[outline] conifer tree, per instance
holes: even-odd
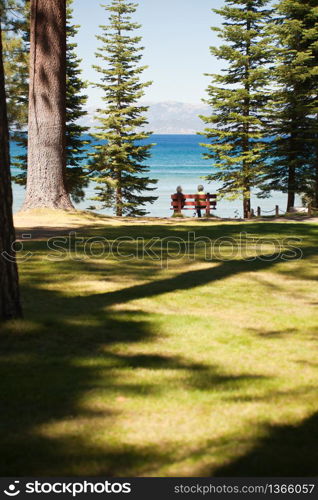
[[[143,49],[140,45],[141,37],[133,34],[135,30],[139,29],[140,25],[132,21],[131,15],[136,11],[137,5],[126,0],[112,0],[111,4],[102,6],[109,12],[109,26],[102,25],[103,34],[97,37],[101,44],[96,56],[102,61],[102,65],[93,67],[102,75],[102,81],[96,86],[102,89],[105,109],[98,109],[98,116],[99,124],[95,137],[99,141],[95,148],[95,152],[91,163],[92,169],[95,173],[97,195],[94,199],[100,202],[103,207],[112,207],[117,216],[128,215],[137,216],[146,214],[144,205],[155,201],[156,197],[152,196],[149,192],[155,189],[156,181],[146,176],[148,168],[143,162],[150,157],[151,145],[143,143],[152,133],[143,131],[147,121],[144,115],[149,107],[138,104],[139,99],[144,95],[144,88],[149,86],[151,82],[144,83],[140,82],[140,75],[146,67],[139,65]]]
[[[12,196],[10,166],[9,139],[6,98],[3,60],[2,53],[2,22],[4,18],[4,2],[0,0],[0,163],[1,167],[0,172],[0,273],[0,321],[21,317],[22,313],[20,298],[18,271],[14,249],[15,234],[13,222],[12,207]]]
[[[27,135],[26,131],[28,119],[28,90],[29,68],[29,2],[26,0],[6,0],[5,4],[6,8],[6,28],[3,34],[3,54],[6,85],[7,104],[10,139],[14,141],[22,148],[26,150],[27,142]],[[12,165],[20,167],[26,167],[27,158],[25,152],[12,158]]]
[[[67,13],[66,84],[66,188],[76,203],[84,199],[84,189],[88,184],[88,174],[84,161],[87,156],[87,146],[89,142],[84,135],[88,133],[88,128],[79,124],[78,120],[87,115],[85,107],[88,97],[82,93],[88,84],[82,80],[80,66],[81,62],[76,53],[77,44],[73,40],[80,28],[72,23],[72,6],[73,0],[67,0]],[[19,9],[19,24],[15,26],[15,35],[12,41],[20,48],[18,57],[21,65],[14,64],[14,54],[11,46],[7,45],[6,57],[7,65],[7,74],[12,75],[10,82],[17,82],[18,89],[12,84],[8,86],[9,103],[12,110],[10,114],[11,136],[22,148],[27,149],[27,133],[21,130],[27,125],[28,73],[29,12],[22,9],[20,4]],[[14,180],[19,184],[26,185],[27,153],[15,157],[14,165],[21,169],[22,173],[15,176]],[[20,120],[15,119],[18,109]]]
[[[27,105],[28,83],[28,54],[29,50],[28,43],[28,23],[27,19],[28,7],[25,0],[12,0],[7,5],[6,28],[3,32],[3,49],[4,67],[6,83],[8,117],[11,128],[20,129],[27,124]]]
[[[315,197],[314,192],[317,192],[316,198],[318,202],[318,133],[317,106],[318,66],[317,62],[318,46],[317,5],[316,0],[281,0],[277,7],[277,16],[273,23],[272,34],[276,42],[276,67],[274,72],[277,83],[277,89],[272,93],[268,133],[274,138],[269,145],[267,152],[270,159],[266,174],[263,180],[262,191],[264,195],[272,190],[277,190],[287,193],[287,212],[295,207],[295,195],[305,193]]]
[[[298,161],[295,169],[290,169],[295,180],[294,191],[304,195],[308,202],[318,208],[318,6],[316,0],[281,0],[278,8],[282,18],[276,29],[279,40],[284,49],[281,56],[280,79],[285,95],[285,107],[289,109],[291,101],[295,103],[294,119],[296,127],[292,128],[298,132],[295,143],[296,154],[293,155]],[[289,192],[288,197],[293,199],[293,192]]]
[[[88,84],[82,80],[80,66],[81,62],[76,53],[77,44],[73,40],[78,31],[79,26],[72,23],[72,6],[73,0],[67,0],[67,37],[66,70],[66,173],[66,188],[76,203],[85,198],[84,188],[88,186],[89,179],[85,161],[87,154],[87,146],[89,143],[87,136],[89,128],[82,125],[77,121],[87,115],[85,107],[87,100],[87,96],[82,92],[87,88]]]
[[[269,0],[225,0],[226,7],[212,10],[225,19],[222,28],[212,28],[225,43],[218,47],[211,47],[212,55],[226,62],[228,67],[220,74],[212,74],[212,84],[207,88],[208,98],[204,101],[212,107],[212,116],[201,117],[207,126],[203,133],[210,142],[204,145],[208,150],[204,157],[213,161],[215,172],[208,176],[208,180],[221,182],[220,195],[230,199],[243,198],[243,213],[246,218],[251,210],[251,189],[258,184],[265,167],[263,155],[264,143],[263,123],[264,115],[263,111],[268,95],[266,90],[269,78],[268,64],[272,55],[266,28],[271,13],[267,6]]]

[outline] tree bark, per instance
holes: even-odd
[[[296,149],[294,145],[296,139],[294,130],[296,130],[296,125],[294,121],[295,127],[291,133],[290,144],[290,160],[288,170],[288,185],[287,208],[287,212],[290,212],[295,207],[296,189],[296,173],[294,153]]]
[[[287,208],[287,212],[290,212],[295,206],[295,185],[296,175],[294,166],[291,165],[289,168],[288,179],[288,189]]]
[[[4,71],[2,53],[2,43],[1,22],[0,24],[0,167],[0,266],[0,321],[21,317],[22,313],[20,299],[18,273],[13,245],[15,240],[15,235],[12,212],[12,195],[10,165],[8,124],[4,76]]]
[[[244,217],[245,219],[249,218],[249,215],[251,211],[251,203],[250,194],[245,194],[243,200],[243,205]]]
[[[121,179],[119,174],[118,186],[116,189],[116,216],[118,217],[122,217],[123,215],[122,196],[122,194]]]
[[[40,207],[67,210],[74,209],[67,192],[65,183],[66,157],[65,139],[66,135],[66,0],[31,0],[30,67],[29,112],[28,137],[28,169],[26,198],[22,209],[36,208]]]

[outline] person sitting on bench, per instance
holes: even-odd
[[[196,200],[197,205],[196,207],[196,211],[198,218],[201,218],[202,216],[201,209],[202,211],[201,205],[205,205],[205,200],[201,200],[200,197],[201,196],[198,196]],[[204,195],[205,194],[204,187],[203,185],[198,185],[197,190],[197,195]]]
[[[186,200],[184,196],[182,187],[181,186],[177,186],[175,195],[177,196],[177,201],[181,200],[181,209],[183,209],[185,205],[185,202]]]

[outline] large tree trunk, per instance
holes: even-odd
[[[13,246],[15,239],[15,233],[13,224],[12,209],[12,194],[10,168],[9,139],[7,113],[3,63],[2,54],[2,45],[1,22],[0,25],[0,321],[19,317],[22,315],[19,290],[18,273]]]
[[[298,147],[299,137],[297,115],[294,115],[292,118],[290,135],[289,144],[289,163],[288,170],[287,193],[287,212],[293,211],[295,207],[296,196],[298,180],[297,177],[296,166],[299,165],[299,161],[297,161]],[[294,102],[294,108],[296,111],[297,102]],[[299,94],[295,86],[295,95]]]
[[[288,169],[288,185],[287,208],[287,212],[289,212],[293,210],[295,206],[296,192],[296,169],[295,165],[294,152],[296,148],[294,146],[294,142],[295,140],[293,135],[292,135],[290,143],[290,149],[291,153],[290,157],[290,161]]]
[[[245,219],[249,218],[249,216],[251,212],[251,203],[250,192],[246,192],[243,199],[243,209],[244,217]]]
[[[23,207],[25,209],[41,207],[59,209],[73,209],[65,184],[66,157],[65,138],[66,112],[66,0],[31,0],[31,32],[29,110],[28,139],[28,169],[26,198]]]
[[[289,167],[288,180],[288,187],[287,208],[287,212],[289,212],[293,210],[295,206],[295,183],[296,177],[295,168],[292,166]]]
[[[116,189],[116,216],[118,217],[122,217],[123,215],[123,201],[122,190],[121,173],[118,173],[117,182],[118,183]]]

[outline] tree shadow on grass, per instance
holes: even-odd
[[[115,441],[111,434],[117,419],[125,410],[125,400],[146,400],[148,396],[159,397],[165,391],[164,382],[151,383],[139,378],[137,383],[122,375],[120,370],[179,370],[184,376],[177,382],[189,390],[214,391],[219,390],[231,392],[244,384],[264,379],[260,376],[224,374],[217,366],[194,363],[182,357],[156,355],[115,353],[111,349],[116,342],[131,344],[154,340],[155,336],[147,322],[147,314],[142,322],[130,313],[124,313],[120,319],[106,316],[91,327],[71,326],[68,321],[69,317],[61,313],[58,320],[50,322],[22,335],[3,331],[1,336],[3,351],[0,368],[0,390],[3,409],[0,436],[1,445],[0,468],[2,475],[20,476],[27,475],[51,476],[66,475],[76,475],[136,476],[174,462],[177,450],[171,445],[151,447],[142,443],[138,447],[125,442],[125,435]],[[55,298],[53,292],[42,290],[48,303]],[[65,311],[69,299],[64,298]],[[140,431],[136,417],[136,432]],[[123,399],[123,408],[117,403]]]
[[[212,236],[216,239],[224,235],[229,236],[237,235],[241,233],[252,235],[265,236],[271,236],[309,238],[318,238],[318,224],[280,223],[241,223],[223,224],[219,222],[216,224],[208,224],[208,220],[206,225],[177,224],[172,226],[158,224],[153,226],[151,223],[141,224],[136,223],[132,224],[113,225],[101,224],[80,225],[69,228],[57,227],[36,226],[31,228],[27,227],[20,227],[16,230],[18,238],[24,233],[31,233],[34,239],[41,239],[56,236],[64,236],[71,232],[76,232],[81,235],[91,236],[98,235],[108,236],[111,239],[128,235],[134,237],[145,237],[143,238],[158,236],[163,237],[181,235],[188,232],[194,232],[200,235]]]
[[[254,448],[245,455],[234,460],[229,464],[214,471],[212,474],[217,477],[251,477],[255,476],[266,477],[313,477],[318,475],[318,412],[298,425],[274,426],[267,428],[268,434],[256,444]]]
[[[253,246],[253,237],[269,242],[276,237],[282,242],[293,237],[307,242],[303,248],[304,258],[310,257],[317,253],[318,225],[270,224],[243,224],[199,226],[153,226],[149,225],[117,226],[91,226],[68,230],[61,228],[47,228],[19,229],[19,235],[31,233],[35,240],[23,242],[26,250],[36,255],[40,253],[41,258],[49,256],[56,269],[56,274],[70,272],[68,258],[71,257],[74,277],[81,273],[98,273],[106,279],[116,273],[127,277],[153,280],[162,270],[162,266],[167,264],[170,254],[177,250],[182,239],[188,244],[185,256],[189,258],[189,262],[208,262],[221,263],[215,273],[216,266],[212,269],[185,273],[175,278],[175,282],[164,280],[154,282],[159,294],[161,289],[173,292],[175,283],[177,289],[182,289],[182,279],[186,286],[193,287],[240,273],[264,270],[282,261],[282,252],[278,252],[271,257],[259,255],[256,261],[230,259],[218,250],[212,253],[213,258],[206,260],[203,242],[196,244],[188,242],[187,235],[192,234],[198,240],[207,237],[212,244],[222,238],[228,238],[227,244],[230,249],[236,243],[239,249],[242,234],[247,237],[247,246]],[[110,247],[119,239],[120,247],[110,251],[111,261],[108,260],[107,245],[105,253],[99,258],[93,253],[83,253],[85,242],[95,238],[105,238]],[[153,283],[141,287],[134,287],[123,291],[130,301],[130,291],[136,295],[146,296]],[[156,237],[157,241],[148,250],[133,252],[135,258],[131,259],[123,256],[130,255],[133,249],[138,247],[137,240],[143,240],[146,245]],[[76,260],[74,253],[75,239],[69,235],[76,232],[76,239],[84,241],[76,243],[83,260]],[[46,240],[52,237],[63,238],[55,248],[48,249]],[[37,277],[33,272],[33,282],[43,283],[51,278],[39,273]],[[177,246],[168,248],[162,247],[162,242],[174,241]],[[291,262],[294,258],[291,252],[285,259]],[[114,295],[108,299],[116,300]],[[119,273],[121,267],[123,267],[123,272]],[[284,268],[279,271],[284,274]],[[302,278],[300,270],[298,277]]]
[[[264,331],[263,329],[259,328],[249,328],[248,331],[253,334],[262,337],[272,339],[277,339],[292,336],[298,332],[299,331],[295,328],[288,328],[279,330],[269,331]]]
[[[113,292],[72,297],[38,287],[41,283],[41,272],[34,272],[34,283],[25,288],[24,292],[31,312],[29,330],[22,333],[4,328],[1,336],[3,353],[0,369],[0,391],[4,410],[2,414],[0,468],[3,475],[107,475],[112,476],[141,475],[145,472],[173,462],[176,450],[171,446],[151,448],[142,444],[135,446],[125,443],[125,435],[120,442],[105,438],[105,432],[111,434],[122,409],[114,411],[114,398],[158,396],[165,389],[160,382],[135,384],[120,375],[118,369],[143,369],[184,370],[185,376],[181,383],[188,389],[234,391],[242,384],[253,384],[263,376],[243,374],[237,376],[224,373],[217,366],[192,363],[182,357],[177,357],[141,354],[131,355],[116,353],[111,349],[116,343],[138,344],[144,342],[150,343],[156,339],[156,333],[152,330],[148,315],[140,311],[113,311],[111,306],[126,303],[132,300],[193,288],[242,273],[268,269],[277,262],[259,261],[250,262],[238,261],[223,262],[208,269],[181,273],[177,276],[131,287]],[[88,404],[86,398],[97,393],[101,396],[93,405]],[[83,436],[83,428],[94,429],[94,433]],[[69,262],[69,273],[74,263]],[[63,266],[67,272],[67,265],[64,261]],[[51,426],[56,429],[52,435]],[[309,249],[307,255],[314,251]]]
[[[199,270],[193,270],[181,273],[176,276],[171,278],[161,279],[147,283],[126,288],[117,291],[93,295],[90,296],[90,300],[102,307],[109,307],[118,304],[122,304],[139,299],[153,297],[159,295],[178,291],[187,290],[223,280],[233,276],[248,273],[268,270],[276,264],[281,261],[281,254],[279,253],[273,255],[271,260],[267,260],[264,255],[252,262],[245,260],[230,260],[216,263],[212,267]],[[303,258],[308,258],[317,252],[316,247],[306,248],[306,254]],[[83,299],[87,302],[87,296]],[[75,300],[81,301],[81,297]]]
[[[121,451],[111,446],[99,449],[98,444],[92,445],[88,434],[84,440],[79,427],[91,420],[92,426],[99,425],[102,432],[113,423],[116,413],[113,409],[112,399],[124,395],[129,398],[141,394],[145,396],[156,391],[155,387],[145,382],[137,385],[121,379],[114,369],[125,366],[125,358],[99,349],[106,344],[109,346],[116,342],[136,343],[151,338],[151,333],[146,322],[130,320],[128,315],[121,321],[107,318],[103,321],[96,320],[94,327],[72,326],[66,322],[62,311],[57,321],[52,318],[49,324],[39,322],[36,329],[21,336],[3,332],[2,343],[3,353],[0,368],[0,390],[3,410],[1,418],[2,422],[0,433],[1,444],[0,467],[2,475],[19,475],[100,474],[125,473],[133,464],[136,471],[146,455],[153,458],[150,450],[135,450],[131,447],[124,447]],[[102,394],[104,402],[101,406],[86,406],[83,396],[96,393]],[[46,426],[59,424],[60,419],[66,422],[57,435],[51,438]],[[51,292],[46,303],[54,299]],[[64,306],[67,311],[67,298],[64,298]]]

